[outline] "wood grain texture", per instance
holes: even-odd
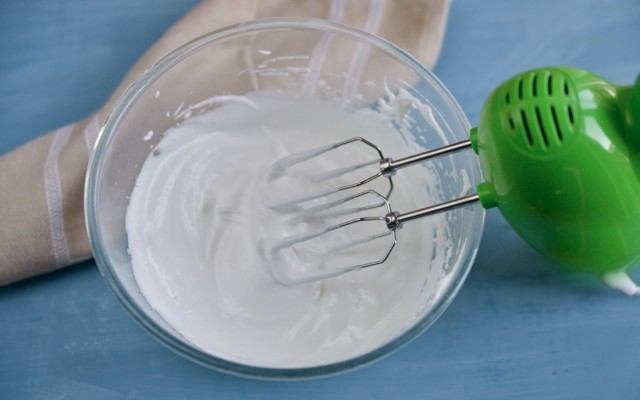
[[[378,363],[341,376],[306,382],[263,382],[231,377],[194,365],[161,346],[136,325],[104,285],[93,261],[0,290],[0,399],[132,399],[219,398],[458,399],[640,399],[640,298],[629,298],[605,288],[594,277],[563,273],[528,247],[515,235],[499,214],[491,210],[476,263],[461,292],[439,321],[416,341]],[[195,1],[169,0],[91,0],[4,0],[0,12],[0,155],[40,134],[87,115],[104,102],[132,63],[169,25],[187,11]],[[473,124],[489,91],[513,74],[542,65],[570,65],[592,70],[618,83],[630,83],[640,71],[640,3],[636,0],[542,0],[533,2],[454,0],[441,57],[435,71],[463,106]],[[640,268],[631,273],[640,282]]]

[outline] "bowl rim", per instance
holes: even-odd
[[[305,379],[329,376],[363,367],[392,353],[415,339],[436,321],[457,295],[473,264],[479,247],[485,214],[484,209],[478,204],[474,205],[474,212],[471,225],[473,231],[464,245],[459,268],[451,278],[449,292],[433,304],[432,310],[408,329],[397,335],[382,346],[354,358],[320,366],[288,368],[262,367],[239,363],[215,356],[179,340],[147,316],[125,289],[111,266],[103,245],[104,241],[99,228],[97,208],[97,189],[101,174],[103,157],[112,140],[119,124],[129,108],[152,83],[173,66],[202,47],[212,42],[249,32],[279,29],[310,29],[342,35],[376,48],[409,66],[414,72],[429,83],[468,132],[471,127],[463,111],[451,94],[435,75],[406,52],[385,39],[349,26],[329,21],[310,18],[275,17],[249,21],[222,28],[200,36],[182,45],[154,63],[135,81],[121,95],[110,110],[90,154],[84,188],[85,223],[96,264],[107,285],[121,304],[138,323],[153,337],[170,349],[184,357],[204,366],[233,375],[262,379]],[[478,159],[473,173],[479,182],[482,178]]]

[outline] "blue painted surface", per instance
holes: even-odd
[[[477,261],[460,294],[438,322],[413,343],[372,366],[336,377],[304,382],[264,382],[231,377],[195,365],[166,350],[137,326],[107,289],[92,261],[0,290],[0,399],[28,399],[260,398],[271,399],[298,398],[571,399],[640,399],[640,298],[630,298],[602,287],[594,277],[563,273],[524,244],[496,211],[490,211]],[[195,2],[178,0],[40,0],[22,1],[4,0],[0,6],[0,154],[60,125],[82,118],[102,104],[137,57]],[[502,81],[520,71],[543,65],[570,65],[592,70],[618,83],[630,83],[640,71],[640,3],[636,0],[590,0],[517,2],[508,0],[455,0],[452,6],[446,39],[436,72],[460,102],[472,122],[476,121],[484,98]],[[631,273],[640,282],[640,267]]]

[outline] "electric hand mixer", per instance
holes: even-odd
[[[407,213],[394,211],[388,200],[391,189],[385,196],[370,189],[313,208],[306,213],[321,212],[364,196],[377,199],[374,205],[357,208],[358,212],[384,205],[387,211],[385,215],[358,217],[312,232],[285,238],[272,249],[276,253],[309,240],[352,225],[378,220],[384,221],[388,231],[357,238],[342,247],[346,247],[388,236],[391,240],[382,257],[332,269],[316,271],[287,284],[319,280],[384,263],[396,245],[396,230],[405,222],[478,202],[485,208],[497,207],[516,232],[535,249],[573,270],[604,275],[615,274],[640,261],[640,76],[633,86],[615,86],[595,74],[572,68],[542,68],[519,74],[498,87],[485,102],[478,127],[471,130],[470,139],[434,150],[396,160],[385,158],[376,145],[360,137],[287,157],[273,167],[281,170],[342,147],[360,143],[375,148],[381,158],[373,161],[379,165],[379,171],[372,176],[335,189],[290,200],[281,206],[289,206],[334,193],[363,186],[380,176],[390,178],[398,169],[470,148],[478,155],[485,181],[477,186],[477,193]],[[635,285],[615,279],[608,283],[630,294],[638,293]],[[332,175],[348,174],[366,164],[343,167]]]

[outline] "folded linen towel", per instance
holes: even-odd
[[[89,154],[108,111],[123,91],[155,61],[182,44],[207,32],[232,24],[260,18],[279,16],[299,16],[325,19],[349,25],[380,36],[394,43],[413,55],[427,67],[433,67],[440,50],[450,0],[234,0],[204,0],[166,32],[141,58],[129,72],[104,106],[83,120],[66,126],[38,138],[0,157],[0,223],[0,286],[57,269],[91,257],[91,250],[84,223],[83,195],[84,181]]]

